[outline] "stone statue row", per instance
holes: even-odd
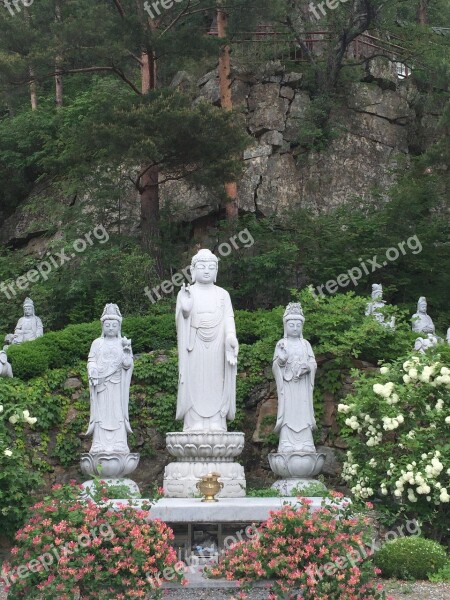
[[[236,391],[237,361],[239,350],[233,309],[229,293],[216,285],[219,259],[208,250],[202,249],[194,256],[191,263],[192,284],[183,286],[177,296],[176,323],[178,345],[179,373],[176,419],[183,422],[183,432],[169,432],[166,439],[168,452],[178,460],[166,466],[164,481],[166,495],[172,497],[194,496],[199,478],[216,472],[223,483],[222,497],[244,496],[246,486],[244,469],[235,459],[244,449],[244,433],[227,431],[227,423],[236,417]],[[101,317],[102,335],[92,343],[87,365],[90,391],[90,420],[86,435],[93,435],[91,450],[81,456],[81,468],[86,475],[121,479],[134,471],[139,463],[139,454],[130,453],[127,437],[131,430],[129,416],[129,395],[134,363],[131,341],[121,334],[122,316],[117,304],[107,304]],[[316,452],[312,433],[316,426],[313,404],[313,392],[317,365],[311,344],[303,338],[304,314],[300,303],[289,303],[283,315],[284,336],[276,344],[272,366],[278,394],[278,409],[275,431],[279,433],[279,450],[268,455],[271,468],[281,478],[275,485],[284,495],[308,483],[321,471],[326,456]],[[42,322],[35,316],[33,302],[28,298],[24,303],[24,316],[18,323],[10,343],[21,343],[43,335]],[[384,321],[382,286],[375,283],[366,313],[387,327],[395,327],[395,320]],[[423,297],[419,300],[417,313],[413,317],[413,331],[435,336],[434,324],[426,312],[426,301]],[[8,371],[5,351],[0,354],[0,369]]]
[[[423,296],[419,298],[417,305],[417,311],[412,317],[412,331],[418,333],[427,334],[424,336],[418,337],[415,341],[414,350],[424,353],[429,348],[435,346],[444,340],[436,335],[435,328],[432,318],[427,313],[427,304],[426,297]],[[372,300],[367,305],[365,315],[371,315],[382,325],[394,329],[395,327],[395,317],[386,320],[382,310],[386,305],[385,301],[382,299],[383,289],[381,284],[372,284]],[[447,331],[447,343],[450,344],[450,327]]]

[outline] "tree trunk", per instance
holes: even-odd
[[[417,13],[417,19],[419,24],[422,25],[426,25],[428,22],[428,4],[429,0],[419,0],[418,8]]]
[[[160,218],[159,195],[159,167],[155,165],[143,169],[143,174],[140,179],[139,184],[140,202],[141,212],[140,216],[141,234],[141,245],[142,249],[150,254],[155,259],[155,269],[158,277],[163,277],[163,269],[160,242]],[[142,93],[146,94],[151,90],[156,88],[156,61],[154,53],[150,51],[144,51],[141,55],[141,85]]]
[[[36,83],[34,79],[34,71],[32,67],[29,67],[30,81],[29,90],[30,88],[30,99],[32,111],[35,111],[37,108],[37,94]]]
[[[220,48],[219,63],[219,81],[221,101],[221,106],[223,110],[229,111],[233,110],[231,80],[231,69],[230,46],[225,45]],[[227,196],[227,200],[225,208],[228,222],[234,220],[238,215],[237,192],[237,184],[234,182],[225,183],[225,191]],[[218,37],[224,39],[226,36],[228,21],[228,15],[220,6],[220,0],[217,12],[217,17]]]
[[[63,105],[63,86],[62,75],[60,69],[62,62],[62,56],[56,56],[55,61],[55,97],[56,107],[60,109]],[[61,22],[61,9],[60,5],[59,0],[56,1],[55,8],[55,22],[59,25]]]

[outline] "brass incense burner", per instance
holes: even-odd
[[[215,497],[220,491],[224,487],[224,483],[217,481],[221,474],[217,473],[208,473],[207,475],[203,476],[199,482],[197,482],[196,487],[204,497],[202,498],[202,502],[219,502]]]

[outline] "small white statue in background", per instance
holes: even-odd
[[[417,304],[417,312],[413,315],[412,320],[412,331],[418,333],[435,334],[435,327],[432,319],[427,313],[427,302],[425,297],[420,297]]]
[[[390,321],[385,321],[385,317],[381,310],[385,307],[386,303],[382,298],[383,293],[383,289],[381,284],[373,284],[371,298],[372,296],[372,301],[368,303],[366,308],[365,315],[367,316],[372,315],[379,323],[385,327],[394,328],[395,326],[395,317],[391,317]]]
[[[433,334],[428,333],[426,338],[422,337],[416,338],[414,346],[414,350],[423,353],[428,349],[434,347],[438,344],[438,338]]]
[[[29,298],[26,298],[23,304],[24,316],[20,318],[16,326],[14,333],[6,336],[5,341],[9,343],[16,344],[34,340],[43,335],[43,327],[41,319],[35,315],[35,310],[33,301]]]
[[[11,378],[13,377],[13,374],[11,365],[8,361],[8,360],[6,352],[6,347],[0,351],[0,377]]]
[[[275,431],[280,433],[278,452],[294,452],[298,451],[315,452],[312,430],[316,428],[313,405],[313,395],[315,376],[317,365],[313,351],[309,342],[303,338],[303,325],[305,320],[300,303],[290,303],[287,307],[283,316],[284,332],[284,337],[277,343],[273,360],[273,371],[276,381],[278,397],[278,413]]]

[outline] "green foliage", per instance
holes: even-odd
[[[425,579],[430,575],[435,574],[448,563],[448,557],[445,548],[436,542],[422,537],[413,536],[415,537],[408,537],[398,538],[385,544],[374,556],[375,563],[382,571],[384,577],[395,577],[399,579],[417,579],[421,580]]]
[[[128,499],[130,500],[142,497],[139,493],[132,492],[126,484],[114,483],[109,480],[104,480],[100,477],[95,476],[91,486],[85,488],[87,496],[96,503],[99,503],[105,499],[118,499],[123,500]]]
[[[300,497],[313,497],[332,498],[329,491],[321,484],[316,482],[315,483],[311,483],[303,487],[297,488],[293,488],[290,495]]]
[[[450,583],[450,560],[444,566],[435,572],[429,575],[428,579],[434,583],[439,583],[443,582],[446,583]]]
[[[281,495],[278,490],[270,488],[260,488],[262,489],[254,488],[247,488],[246,491],[246,496],[249,497],[281,497]]]
[[[9,347],[8,356],[13,367],[14,375],[19,378],[28,379],[43,374],[46,370],[75,364],[81,359],[88,355],[92,341],[101,334],[101,324],[97,321],[89,324],[71,325],[61,331],[48,333],[34,341]],[[166,349],[172,347],[175,342],[175,331],[173,314],[161,314],[157,316],[137,317],[129,317],[124,319],[122,327],[122,333],[132,340],[134,353],[138,353],[158,349]]]

